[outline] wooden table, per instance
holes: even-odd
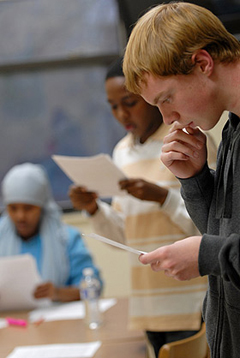
[[[146,344],[143,332],[139,331],[131,331],[127,329],[128,315],[128,299],[121,298],[117,300],[117,304],[112,307],[103,313],[104,321],[103,325],[98,330],[89,330],[81,319],[44,322],[38,325],[30,322],[27,327],[10,326],[0,330],[0,358],[4,358],[17,346],[68,343],[82,343],[100,340],[103,343],[93,358],[116,358],[120,357],[129,358],[146,358]],[[1,317],[7,316],[11,316],[15,318],[20,318],[27,319],[27,312],[4,312],[0,313]]]

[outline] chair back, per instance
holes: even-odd
[[[200,331],[194,335],[188,338],[169,343],[162,346],[159,352],[158,358],[209,358],[208,347],[206,337],[206,330],[205,323],[203,323]]]

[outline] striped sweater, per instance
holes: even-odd
[[[135,143],[132,134],[126,135],[116,146],[113,153],[113,160],[129,178],[141,178],[169,189],[167,197],[162,207],[156,202],[142,201],[129,195],[114,198],[111,206],[99,200],[99,210],[90,219],[96,233],[146,252],[152,251],[161,246],[171,244],[188,236],[199,234],[188,214],[180,194],[179,183],[175,177],[160,161],[161,148],[163,143],[163,138],[170,128],[164,124],[143,144]],[[207,287],[207,281],[206,277],[183,282],[177,281],[168,277],[162,272],[153,272],[150,266],[143,266],[139,261],[137,255],[129,254],[131,265],[131,294],[129,312],[129,328],[134,329],[139,329],[151,331],[196,330],[200,329],[202,303]],[[208,149],[209,155],[214,157],[215,151],[210,139]]]

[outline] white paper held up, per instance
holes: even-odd
[[[57,164],[73,182],[77,185],[86,187],[88,191],[92,191],[97,193],[101,197],[111,197],[116,195],[121,196],[126,195],[126,191],[120,190],[118,182],[127,177],[114,163],[109,155],[105,154],[99,154],[99,155],[88,157],[75,157],[67,156],[53,155],[52,158]]]
[[[128,246],[117,242],[113,240],[111,240],[107,238],[94,233],[89,233],[91,234],[81,234],[84,236],[92,238],[105,243],[119,248],[130,252],[138,255],[142,254],[146,254],[146,252],[141,251]]]
[[[0,257],[0,311],[13,310],[19,310],[32,309],[38,307],[45,306],[51,303],[48,299],[38,300],[33,298],[33,293],[37,285],[42,281],[37,270],[35,259],[29,253],[24,255],[20,255],[5,257]]]

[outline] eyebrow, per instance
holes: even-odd
[[[153,100],[153,105],[156,105],[158,102],[160,98],[165,96],[165,93],[163,92],[161,92],[157,94]]]

